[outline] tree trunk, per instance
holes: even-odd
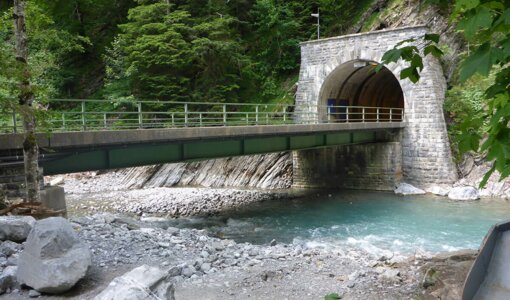
[[[14,19],[16,43],[16,59],[20,65],[22,76],[20,84],[19,105],[23,120],[23,125],[25,138],[23,143],[24,161],[24,166],[26,186],[27,196],[25,200],[28,202],[40,202],[39,179],[39,172],[38,161],[39,151],[35,135],[36,123],[33,107],[34,95],[32,87],[30,83],[30,73],[28,65],[28,55],[27,38],[25,22],[25,0],[14,0]]]

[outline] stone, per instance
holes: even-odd
[[[191,277],[196,271],[196,269],[192,266],[187,266],[183,268],[181,274],[185,277]]]
[[[25,248],[19,256],[17,277],[19,282],[28,286],[40,292],[47,293],[61,293],[66,291],[73,287],[80,279],[84,277],[91,263],[91,254],[87,245],[79,240],[70,223],[62,217],[53,217],[42,220],[36,222],[26,241]]]
[[[426,289],[427,288],[436,284],[439,279],[439,272],[433,268],[429,268],[426,272],[424,277],[422,281],[422,287]]]
[[[429,193],[439,196],[447,196],[451,189],[452,188],[446,188],[439,186],[435,185],[430,187],[429,187],[425,190],[428,194]]]
[[[276,246],[277,243],[275,239],[274,239],[270,241],[269,245],[272,246]]]
[[[35,290],[30,290],[28,294],[30,298],[35,298],[41,296],[41,293]]]
[[[203,272],[208,273],[206,272],[210,271],[211,267],[211,264],[209,263],[203,263],[200,268]]]
[[[384,271],[380,276],[382,279],[387,280],[393,282],[399,282],[401,279],[400,275],[400,271],[396,269],[388,269]]]
[[[25,241],[27,237],[35,222],[34,218],[30,216],[0,216],[0,240],[4,241],[8,240],[16,242],[21,242]]]
[[[67,216],[67,209],[66,205],[64,188],[59,186],[46,186],[40,192],[41,202],[43,206],[56,211],[60,211],[59,215],[63,216]]]
[[[175,299],[174,296],[174,287],[167,272],[156,267],[152,267],[147,265],[142,265],[115,279],[109,284],[107,288],[94,298],[94,300],[132,300],[136,299],[153,300],[158,300],[162,299],[171,300]]]
[[[9,266],[4,269],[4,270],[0,275],[0,295],[4,293],[8,290],[12,290],[17,284],[16,275],[18,267],[16,266]]]
[[[478,189],[475,188],[471,186],[463,186],[459,187],[454,187],[448,194],[448,198],[449,198],[453,200],[476,200],[480,198],[479,194]]]
[[[8,257],[20,251],[21,251],[22,246],[20,244],[10,241],[5,241],[0,244],[0,253],[4,254],[7,258]]]
[[[394,189],[395,194],[402,195],[418,195],[425,194],[426,192],[409,184],[405,183],[401,183],[399,184],[398,184],[395,190]]]

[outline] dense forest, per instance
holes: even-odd
[[[316,19],[310,15],[319,9],[328,12],[321,16],[322,37],[345,33],[373,1],[344,1],[322,0],[307,1],[255,0],[210,0],[206,1],[188,0],[68,0],[46,1],[32,0],[27,4],[27,30],[29,35],[30,59],[38,97],[127,99],[223,102],[255,102],[292,101],[292,88],[297,79],[299,63],[299,42],[316,38]],[[13,59],[14,38],[12,20],[12,1],[0,2],[0,56],[2,63],[0,97],[11,97],[16,82],[8,68]]]

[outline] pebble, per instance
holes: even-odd
[[[31,298],[35,298],[41,296],[41,293],[35,290],[30,290],[28,294],[29,297]]]

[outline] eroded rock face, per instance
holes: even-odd
[[[132,299],[157,300],[161,299],[174,300],[174,289],[169,273],[156,267],[151,267],[146,265],[142,265],[121,276],[116,278],[109,284],[109,286],[93,299],[98,300],[125,300]]]
[[[425,194],[426,192],[409,184],[405,183],[401,183],[396,187],[395,191],[394,189],[395,194],[402,195],[416,195]]]
[[[34,218],[30,216],[0,216],[0,240],[4,241],[8,240],[16,242],[21,242],[25,241],[27,237],[35,222],[36,222]]]
[[[91,255],[88,246],[78,239],[70,223],[62,217],[56,217],[37,221],[34,226],[27,239],[24,250],[19,257],[17,278],[19,282],[27,285],[40,292],[49,293],[61,293],[66,291],[73,287],[80,279],[84,277],[91,263]]]
[[[14,266],[7,266],[4,271],[0,273],[0,295],[6,292],[6,290],[10,289],[17,285],[16,276],[17,271],[18,267]]]
[[[459,187],[455,187],[449,192],[448,196],[450,199],[457,200],[476,200],[480,198],[479,194],[478,189],[475,188],[471,186],[463,186]]]

